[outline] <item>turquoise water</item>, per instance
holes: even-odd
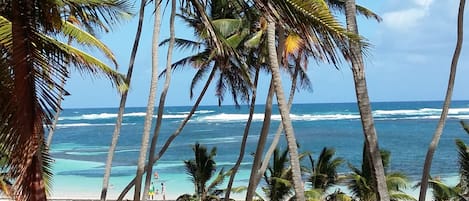
[[[51,152],[56,162],[54,166],[55,175],[54,180],[53,193],[56,197],[79,194],[85,197],[98,198],[101,190],[104,167],[117,113],[117,108],[92,108],[87,109],[67,109],[63,111],[53,141]],[[165,182],[168,195],[174,196],[193,192],[193,188],[188,177],[185,173],[183,161],[194,157],[190,147],[197,142],[210,147],[215,146],[219,149],[216,159],[219,168],[229,169],[236,161],[245,123],[248,116],[248,106],[243,106],[238,109],[232,106],[201,106],[181,134],[172,144],[166,153],[154,168],[160,175],[160,182]],[[420,176],[426,151],[439,117],[441,102],[385,102],[372,104],[381,149],[389,149],[392,153],[391,170],[405,172],[412,180],[417,180]],[[334,104],[297,104],[292,107],[291,116],[301,151],[309,151],[316,155],[324,146],[337,148],[337,156],[345,158],[349,162],[356,165],[361,163],[363,136],[358,112],[355,103],[336,103]],[[145,108],[127,108],[113,166],[110,195],[115,195],[132,179],[135,173],[145,113]],[[469,119],[469,101],[455,101],[452,105],[447,123],[433,162],[432,174],[447,177],[454,176],[457,172],[457,153],[454,142],[457,137],[469,142],[469,136],[460,128],[459,119]],[[255,150],[263,117],[263,106],[258,106],[248,140],[247,153],[239,175],[236,179],[235,186],[245,185],[248,179],[252,158],[250,154]],[[166,107],[158,148],[177,127],[189,111],[191,107]],[[280,117],[275,109],[270,134],[275,133]],[[349,168],[345,165],[340,168],[340,172],[348,172]],[[283,139],[279,146],[285,148],[285,143]]]

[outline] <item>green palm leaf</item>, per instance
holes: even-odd
[[[379,22],[383,21],[382,20],[382,19],[379,15],[368,9],[362,6],[358,5],[356,5],[357,13],[369,19],[374,19]],[[330,7],[343,13],[345,13],[345,0],[326,0],[327,3]]]
[[[121,92],[127,90],[127,86],[124,80],[125,79],[123,75],[115,71],[110,67],[95,57],[76,48],[68,45],[62,42],[56,40],[48,36],[40,35],[41,39],[46,42],[48,46],[54,46],[56,53],[60,55],[64,55],[66,58],[70,58],[71,64],[77,67],[80,72],[88,72],[94,76],[99,72],[111,79],[116,85]]]
[[[117,62],[115,56],[111,50],[103,43],[94,36],[88,32],[85,31],[81,29],[77,26],[69,22],[65,21],[63,21],[62,28],[62,32],[64,35],[73,39],[81,45],[91,47],[98,48],[101,52],[105,54],[106,58],[110,59],[114,64],[117,68]]]

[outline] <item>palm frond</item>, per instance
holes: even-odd
[[[397,193],[391,192],[390,195],[391,200],[400,201],[416,201],[417,199],[410,195],[403,193]]]
[[[374,19],[378,22],[381,22],[382,20],[382,19],[379,15],[368,9],[362,6],[358,5],[356,5],[357,13],[358,14],[363,16],[369,19]],[[326,0],[326,1],[331,8],[340,11],[341,13],[345,13],[345,1],[343,0]]]
[[[77,21],[80,22],[80,26],[85,27],[88,32],[94,34],[96,27],[101,31],[108,32],[112,27],[123,21],[130,20],[133,15],[131,5],[129,1],[121,0],[68,0],[66,1],[60,1],[64,3],[60,6],[64,8],[69,8],[68,12],[69,16],[75,17]]]
[[[179,38],[175,38],[175,45],[177,48],[184,49],[190,49],[191,51],[195,51],[200,49],[204,44],[203,43],[190,40]],[[168,42],[169,44],[169,39],[166,39],[161,42],[160,42],[159,46],[162,46],[167,44]]]
[[[212,193],[216,190],[217,187],[223,183],[225,178],[226,178],[227,174],[226,172],[225,174],[223,167],[219,172],[215,178],[207,188],[207,192]]]
[[[94,47],[100,50],[106,57],[108,59],[113,62],[113,64],[117,67],[118,65],[115,56],[111,50],[103,43],[94,36],[88,32],[85,31],[81,29],[77,26],[69,22],[65,21],[63,21],[62,28],[62,32],[64,35],[73,39],[81,45],[87,46],[90,47]]]
[[[463,128],[466,132],[467,133],[469,134],[469,125],[467,124],[462,120],[461,119],[460,124],[461,124]]]
[[[458,139],[456,139],[456,143],[458,151],[459,156],[458,157],[459,170],[460,178],[462,184],[469,184],[469,150],[467,146],[462,140]]]
[[[123,75],[117,72],[101,61],[95,57],[76,48],[68,45],[62,42],[56,40],[48,36],[41,35],[41,39],[48,43],[46,44],[54,46],[57,54],[65,55],[65,57],[70,58],[71,64],[77,67],[80,72],[88,72],[95,77],[99,71],[102,75],[106,76],[113,81],[112,83],[116,85],[120,92],[127,90],[127,86],[124,80],[125,79]]]

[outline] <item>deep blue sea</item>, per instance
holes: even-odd
[[[99,196],[106,159],[117,115],[117,108],[83,108],[81,109],[65,109],[61,114],[60,120],[52,143],[51,152],[56,161],[54,186],[57,196],[68,186],[76,191],[96,192],[95,198]],[[218,149],[216,159],[218,167],[230,168],[236,162],[245,124],[248,117],[248,105],[237,108],[233,106],[200,106],[181,134],[173,143],[154,169],[159,173],[161,182],[166,182],[168,194],[192,193],[193,189],[185,172],[183,161],[194,158],[191,147],[196,142],[211,147],[216,146]],[[420,178],[425,155],[441,111],[442,102],[377,102],[372,104],[375,123],[381,149],[391,150],[391,171],[404,171],[413,181]],[[296,135],[301,151],[311,151],[315,159],[324,146],[336,148],[336,155],[355,165],[361,164],[363,140],[363,135],[356,103],[294,104],[291,110],[291,117]],[[134,175],[141,142],[145,112],[145,108],[126,108],[122,128],[113,166],[111,190],[118,192]],[[457,174],[457,153],[454,141],[458,137],[469,143],[469,137],[460,126],[459,120],[469,119],[469,101],[453,101],[449,117],[433,161],[432,175],[447,176]],[[241,170],[241,175],[235,180],[239,186],[245,184],[249,174],[252,157],[250,153],[254,152],[257,142],[263,118],[264,105],[258,105],[248,139],[247,152]],[[166,107],[158,147],[172,134],[190,110],[190,106],[182,107]],[[275,107],[270,134],[274,134],[280,121],[280,117]],[[349,172],[348,166],[344,164],[340,169],[341,172]],[[285,141],[283,137],[279,147],[285,148]],[[310,165],[305,160],[305,165]]]

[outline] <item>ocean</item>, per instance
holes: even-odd
[[[65,109],[61,114],[50,150],[55,162],[53,168],[54,173],[52,193],[53,197],[68,197],[78,195],[82,198],[99,198],[101,189],[105,163],[117,115],[117,108],[81,108],[79,109]],[[154,168],[159,174],[158,183],[165,183],[168,197],[173,199],[184,193],[193,193],[193,186],[184,169],[183,161],[194,158],[191,147],[197,142],[210,148],[217,147],[217,169],[232,167],[238,156],[242,137],[249,110],[248,105],[237,108],[233,106],[200,106],[196,113]],[[442,102],[432,101],[423,102],[378,102],[372,103],[373,112],[380,148],[391,151],[390,171],[404,171],[412,181],[417,181],[420,177],[426,152],[439,118]],[[359,114],[355,103],[322,103],[318,104],[293,104],[290,114],[300,150],[313,153],[315,159],[323,147],[331,147],[336,149],[336,156],[344,158],[347,162],[357,166],[361,164],[363,141],[364,141]],[[116,196],[135,174],[142,134],[145,111],[144,107],[126,108],[118,145],[113,164],[109,191],[110,197]],[[460,120],[469,119],[469,101],[453,101],[445,128],[433,160],[432,176],[455,177],[458,171],[455,139],[459,138],[469,143],[469,137],[459,124]],[[264,106],[257,105],[247,144],[247,151],[234,186],[242,186],[247,184],[250,168],[262,123]],[[165,107],[163,124],[158,142],[158,149],[175,130],[190,110],[191,106]],[[278,111],[275,107],[269,140],[271,140],[280,121]],[[338,169],[342,173],[350,172],[349,167],[345,164]],[[285,148],[286,144],[283,136],[278,147]],[[309,162],[305,160],[304,165],[309,166]]]

